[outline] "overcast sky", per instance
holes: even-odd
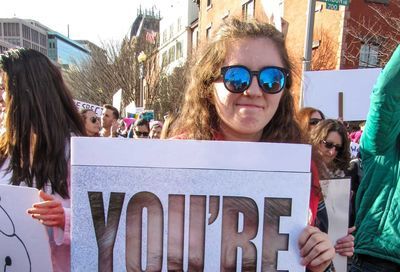
[[[159,3],[166,5],[169,0],[114,0],[110,1],[76,0],[61,1],[49,0],[17,0],[6,3],[2,3],[0,10],[0,18],[11,18],[15,16],[19,18],[36,20],[50,28],[67,36],[67,26],[69,23],[70,33],[70,38],[75,39],[82,39],[89,40],[99,45],[101,41],[120,41],[123,37],[129,33],[132,24],[137,14],[137,9],[141,3],[143,7],[151,8],[154,5],[160,8]]]

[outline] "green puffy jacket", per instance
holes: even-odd
[[[400,45],[378,78],[371,95],[371,102],[366,124],[361,140],[360,149],[364,174],[356,197],[356,223],[357,231],[355,239],[355,252],[359,254],[365,254],[394,262],[400,264]]]

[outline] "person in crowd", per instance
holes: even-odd
[[[172,125],[176,118],[176,114],[168,113],[170,114],[165,115],[164,117],[164,121],[162,129],[160,136],[160,139],[167,139],[170,137],[170,133],[171,131]]]
[[[100,136],[100,121],[95,112],[89,109],[81,109],[80,112],[86,131],[87,136],[93,137],[97,137]]]
[[[322,159],[321,164],[321,178],[326,179],[345,177],[345,172],[349,166],[350,158],[350,142],[347,135],[347,131],[343,124],[338,121],[331,119],[320,121],[311,131],[310,142],[317,150]]]
[[[326,124],[325,116],[321,110],[310,107],[306,107],[299,110],[297,114],[297,119],[302,130],[304,139],[311,143],[310,136],[316,127],[320,127],[322,123]],[[354,238],[351,234],[354,230],[354,228],[350,228],[348,234],[337,241],[335,247],[337,253],[341,255],[351,257],[354,252],[354,246],[353,242]],[[316,221],[316,226],[322,231],[328,233],[329,222],[328,221],[328,216],[323,196],[321,193],[319,200]],[[314,145],[313,152],[314,152],[313,156],[319,163],[320,176],[324,179],[330,178],[327,174],[327,167],[325,163],[325,154],[322,149],[323,148],[319,143]],[[354,221],[350,220],[350,226],[354,226]],[[324,136],[318,135],[324,139],[327,133],[325,130]],[[353,218],[354,211],[352,212],[350,218]],[[342,177],[346,176],[345,175],[343,170]],[[342,124],[337,121],[340,125],[344,128]],[[328,123],[334,121],[330,119]],[[340,136],[343,137],[343,131]],[[321,133],[320,129],[318,133]]]
[[[160,139],[162,129],[163,125],[160,121],[152,121],[154,122],[150,122],[150,129],[149,138],[154,139]]]
[[[21,186],[35,187],[40,190],[39,195],[43,202],[36,203],[28,210],[28,214],[33,218],[49,228],[53,271],[70,271],[70,168],[69,164],[70,156],[70,136],[75,135],[85,135],[85,128],[69,91],[64,83],[60,70],[44,55],[32,49],[12,49],[0,55],[0,73],[3,83],[6,111],[6,132],[0,136],[0,183]]]
[[[325,120],[325,116],[321,110],[315,108],[309,107],[304,107],[299,110],[297,114],[297,119],[301,129],[304,135],[303,138],[308,139],[312,128],[320,122],[320,121]]]
[[[119,113],[117,109],[111,105],[110,104],[106,104],[104,105],[103,106],[103,110],[101,120],[102,129],[100,132],[100,136],[105,137],[117,137],[118,121],[119,117]]]
[[[360,142],[360,150],[362,159],[363,175],[356,197],[356,224],[357,230],[355,238],[355,257],[350,272],[365,271],[382,271],[389,272],[400,271],[400,218],[399,213],[400,187],[400,47],[399,45],[379,76],[371,94],[370,107],[365,126]]]
[[[272,26],[268,24],[256,21],[244,22],[235,18],[225,22],[216,34],[215,39],[207,45],[192,69],[190,84],[187,88],[183,106],[172,126],[170,136],[176,139],[216,140],[262,142],[297,143],[301,140],[301,132],[294,118],[294,103],[290,90],[292,82],[291,67],[284,41],[283,35]],[[307,226],[299,237],[300,254],[302,258],[301,263],[311,271],[329,271],[335,251],[327,235],[314,226]],[[311,218],[315,218],[316,210],[315,200],[316,193],[314,189],[310,197]],[[318,174],[313,166],[313,188],[319,185]]]
[[[319,122],[312,128],[310,136],[310,142],[317,152],[321,159],[319,163],[320,175],[321,179],[343,178],[346,176],[350,161],[349,140],[347,135],[347,131],[343,124],[339,121],[331,119],[327,119]],[[350,257],[354,254],[354,236],[351,234],[355,229],[352,224],[348,231],[348,235],[338,240],[335,246],[337,254]],[[322,231],[327,232],[329,224],[324,202],[322,197],[321,197],[318,209],[317,220],[317,225]],[[352,219],[354,216],[354,209],[350,214],[350,223],[355,223]],[[350,204],[354,203],[354,198],[350,200]],[[354,191],[350,194],[354,197]],[[351,209],[355,205],[350,205]],[[352,182],[352,190],[353,188],[353,180]]]
[[[149,127],[149,123],[146,119],[140,118],[135,121],[135,122],[131,127],[131,128],[128,134],[128,138],[133,138],[137,139],[144,138],[148,138],[149,136],[150,129]]]
[[[117,131],[118,137],[122,137],[127,138],[128,131],[128,127],[127,124],[126,124],[124,119],[120,119],[118,122],[118,127]]]

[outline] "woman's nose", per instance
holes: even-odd
[[[245,95],[246,94],[250,96],[262,96],[263,93],[257,81],[257,77],[255,75],[253,76],[252,76],[249,88],[245,91]]]

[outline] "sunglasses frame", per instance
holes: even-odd
[[[230,66],[225,66],[221,68],[221,75],[225,88],[229,91],[233,93],[244,93],[250,86],[254,76],[256,76],[257,80],[257,82],[262,91],[267,94],[275,94],[281,92],[285,87],[287,83],[289,75],[290,74],[288,69],[276,66],[267,66],[263,67],[258,71],[251,71],[248,67],[241,65],[232,65]],[[225,75],[230,68],[242,68],[246,70],[249,73],[250,77],[250,84],[248,85],[243,89],[239,91],[233,91],[229,89],[225,80]],[[283,75],[284,80],[283,84],[279,90],[273,92],[269,91],[265,91],[260,81],[260,74],[263,70],[270,69],[272,69],[270,68],[279,70]]]
[[[322,140],[322,142],[327,149],[332,150],[330,149],[335,148],[336,152],[339,152],[337,153],[341,152],[343,147],[332,143],[325,140]]]
[[[315,118],[311,118],[309,121],[309,125],[316,125],[324,119]]]
[[[139,137],[144,136],[144,137],[148,137],[150,132],[143,132],[134,130],[135,135]]]
[[[92,124],[94,124],[98,121],[100,120],[96,117],[93,116],[89,118]]]

